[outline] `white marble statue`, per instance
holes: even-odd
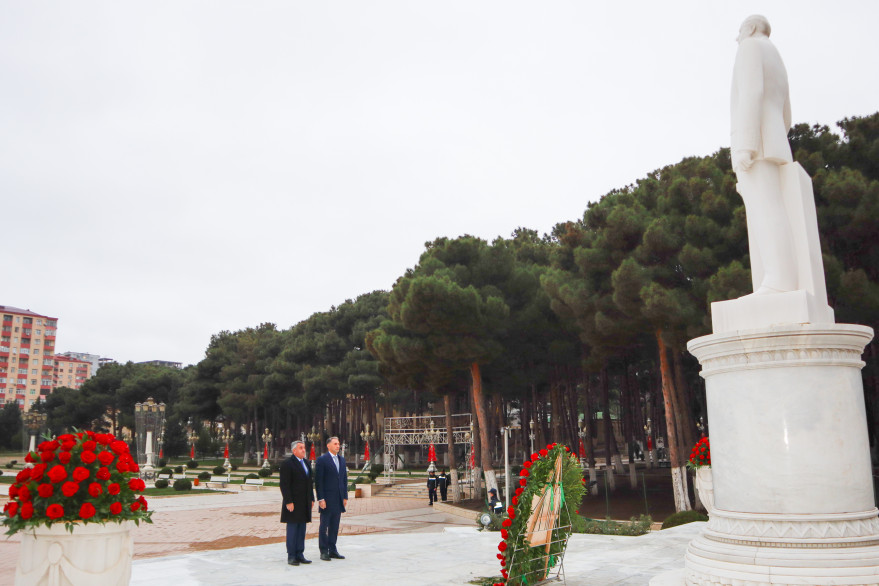
[[[765,16],[754,15],[747,18],[740,27],[731,94],[731,159],[746,210],[753,289],[753,294],[733,301],[712,304],[712,319],[715,332],[757,328],[779,323],[834,323],[833,312],[827,304],[826,288],[817,227],[817,219],[810,178],[798,163],[794,163],[787,136],[791,126],[791,110],[786,69],[779,53],[769,38],[771,28]]]

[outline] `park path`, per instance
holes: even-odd
[[[153,512],[153,524],[143,524],[134,530],[135,550],[134,559],[140,559],[285,542],[285,526],[280,523],[281,498],[279,488],[267,487],[259,491],[174,497],[155,497],[148,499]],[[343,514],[340,535],[355,535],[373,533],[441,532],[447,526],[475,526],[462,517],[431,510],[422,499],[392,498],[373,497],[349,500],[348,512]],[[12,584],[20,543],[20,536],[0,537],[0,584]],[[308,527],[307,539],[316,538],[318,528],[316,506],[312,522]]]

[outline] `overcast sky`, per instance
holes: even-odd
[[[0,234],[3,244],[0,302],[59,318],[57,351],[88,351],[122,361],[159,359],[193,363],[201,359],[212,334],[272,322],[282,329],[368,291],[389,289],[405,269],[415,265],[426,241],[469,233],[490,240],[524,226],[546,233],[557,223],[581,217],[588,202],[689,155],[707,155],[728,144],[730,82],[739,25],[749,13],[765,13],[789,72],[794,122],[825,123],[879,111],[879,2],[684,2],[350,1],[54,2],[0,1]]]

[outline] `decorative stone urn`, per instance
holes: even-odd
[[[694,482],[698,495],[708,514],[710,515],[714,506],[714,492],[712,470],[710,466],[703,466],[696,469]]]
[[[15,580],[16,586],[73,586],[78,585],[99,586],[124,585],[130,582],[133,548],[133,538],[130,530],[135,526],[130,520],[122,523],[105,523],[75,524],[73,532],[68,532],[62,522],[49,527],[40,526],[21,532],[21,545]]]

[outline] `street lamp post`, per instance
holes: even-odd
[[[529,426],[530,430],[529,434],[530,444],[530,449],[531,453],[534,453],[534,441],[536,437],[535,432],[535,423],[532,417],[530,421]]]
[[[433,421],[431,418],[430,425],[430,430],[428,433],[428,438],[430,443],[428,450],[428,460],[429,464],[427,470],[428,474],[431,472],[436,472],[436,467],[435,463],[436,459],[435,448],[435,437],[436,439],[435,426]]]
[[[361,438],[365,442],[364,463],[363,471],[367,471],[371,464],[371,456],[369,450],[369,443],[375,439],[376,435],[374,431],[370,431],[370,424],[366,422],[365,430],[360,433]]]
[[[269,428],[265,428],[265,430],[261,437],[264,443],[263,463],[262,468],[268,468],[270,467],[268,455],[268,445],[272,442],[273,438]]]
[[[704,419],[701,415],[696,425],[700,433],[702,438],[706,437],[707,433],[707,426],[704,421]]]
[[[191,430],[188,439],[191,446],[190,456],[193,461],[195,458],[195,446],[198,439],[198,435],[193,428]]]
[[[224,455],[225,460],[223,465],[227,472],[231,469],[231,463],[229,457],[229,442],[232,437],[230,430],[228,428],[223,431],[222,438],[225,444]]]
[[[580,462],[581,467],[585,469],[587,461],[586,460],[586,456],[583,448],[585,439],[587,435],[587,425],[584,418],[579,420],[578,424],[579,430],[577,434],[580,442],[580,446],[578,446],[578,450]]]
[[[307,435],[308,439],[310,440],[312,444],[311,449],[313,454],[315,452],[314,447],[317,443],[320,438],[321,438],[321,434],[316,430],[314,426],[312,426],[311,433]],[[314,468],[315,463],[314,459],[310,459],[312,468]]]
[[[155,476],[154,461],[156,450],[155,440],[161,435],[164,426],[165,404],[157,402],[150,396],[144,403],[135,403],[135,427],[138,463],[142,465],[140,475],[143,480],[154,480]]]
[[[510,494],[511,484],[509,458],[509,439],[511,430],[520,429],[522,426],[507,426],[500,429],[504,436],[504,450],[505,472],[505,486],[504,491],[506,508],[509,508],[510,504]]]
[[[33,452],[36,448],[36,438],[41,428],[45,425],[47,418],[46,414],[33,411],[29,411],[23,414],[24,423],[29,433],[29,443],[28,452]],[[28,463],[28,467],[32,467],[32,463]]]
[[[648,468],[652,468],[656,462],[656,456],[652,436],[652,422],[650,417],[647,418],[647,423],[644,427],[647,437],[648,463]]]

